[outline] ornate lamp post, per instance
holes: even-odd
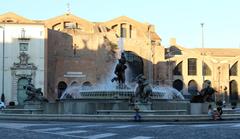
[[[5,28],[2,26],[0,26],[0,27],[2,30],[2,36],[3,34],[2,41],[2,88],[1,101],[5,101],[4,92],[4,67],[5,63],[4,65],[5,60],[4,62],[5,52]]]

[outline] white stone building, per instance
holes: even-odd
[[[24,86],[28,83],[28,79],[31,78],[32,80],[32,84],[34,84],[36,88],[41,88],[44,93],[46,89],[46,64],[45,60],[46,42],[46,32],[45,28],[43,24],[29,23],[32,21],[25,19],[21,19],[20,17],[16,17],[19,21],[19,23],[8,21],[0,23],[1,28],[0,29],[0,85],[1,91],[0,89],[1,94],[4,93],[6,105],[11,101],[13,101],[17,104],[23,104],[23,101],[27,98],[26,91],[23,86]]]

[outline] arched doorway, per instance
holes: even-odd
[[[127,62],[128,69],[126,70],[128,71],[126,75],[127,78],[126,78],[129,82],[133,82],[136,77],[140,74],[143,74],[143,61],[141,57],[134,53],[129,51],[125,51],[127,52],[124,52]]]
[[[66,90],[67,86],[67,85],[64,81],[60,81],[58,84],[58,98],[60,98],[65,90]]]
[[[82,84],[82,89],[90,89],[92,86],[91,82],[87,81]]]
[[[230,81],[229,88],[230,86],[229,90],[230,88],[230,95],[229,93],[230,97],[230,100],[231,104],[236,104],[236,103],[238,100],[238,91],[237,82],[235,80],[231,80],[233,81]]]
[[[173,88],[178,89],[176,90],[181,91],[183,88],[183,82],[179,79],[178,79],[174,81],[173,84]]]
[[[88,81],[85,82],[81,85],[85,86],[89,86],[89,87],[93,85]]]
[[[70,86],[78,86],[78,83],[75,81],[73,81]]]
[[[188,84],[188,93],[192,95],[192,96],[196,96],[198,92],[198,85],[196,81],[194,80],[190,80]]]
[[[28,83],[28,79],[24,77],[25,78],[21,78],[18,80],[17,89],[17,97],[18,105],[23,105],[24,103],[24,99],[25,101],[27,97],[26,90],[25,88],[24,90],[24,85],[25,87]]]

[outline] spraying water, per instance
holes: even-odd
[[[117,59],[120,59],[122,54],[124,54],[124,38],[120,38],[118,41],[118,49],[116,53],[116,59],[114,63],[112,65],[109,74],[106,75],[105,78],[95,85],[91,86],[69,86],[65,91],[61,97],[60,99],[75,99],[91,97],[92,98],[102,98],[100,97],[107,98],[120,98],[118,97],[124,98],[128,98],[133,95],[134,89],[136,87],[131,87],[131,86],[126,88],[116,89],[116,84],[111,82],[111,79],[115,76],[113,71],[116,66],[118,61]],[[157,86],[153,88],[153,97],[159,98],[162,99],[178,99],[183,100],[184,98],[182,94],[177,90],[171,87],[163,87]]]

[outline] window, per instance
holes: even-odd
[[[100,27],[98,27],[98,30],[101,34],[102,31]]]
[[[209,66],[205,63],[203,63],[203,73],[202,74],[206,76],[211,76],[212,72],[211,74],[211,70]]]
[[[229,72],[230,76],[237,76],[237,70],[238,62],[237,62],[231,67]]]
[[[114,31],[118,31],[117,30],[118,25],[114,25],[110,28],[113,29]]]
[[[126,38],[127,29],[126,28],[126,24],[121,24],[121,33],[120,31],[121,35],[120,33],[121,37],[122,38]]]
[[[129,38],[132,38],[132,25],[130,25],[129,28]]]
[[[197,59],[195,58],[189,58],[188,61],[188,75],[197,75]]]
[[[61,27],[61,23],[58,23],[52,26],[53,31],[54,30],[60,31]]]
[[[176,46],[172,46],[169,48],[169,52],[173,55],[182,55],[182,51],[178,48]]]
[[[14,22],[13,20],[9,19],[5,22],[11,23]]]
[[[75,29],[76,28],[76,24],[71,22],[64,22],[64,28],[71,29]]]
[[[20,51],[28,51],[28,43],[21,43],[19,44],[20,48]]]
[[[173,75],[182,75],[182,62],[181,62],[178,64],[177,65],[174,69],[173,71]]]
[[[26,32],[24,28],[22,28],[21,33],[21,38],[25,38],[25,34]]]

